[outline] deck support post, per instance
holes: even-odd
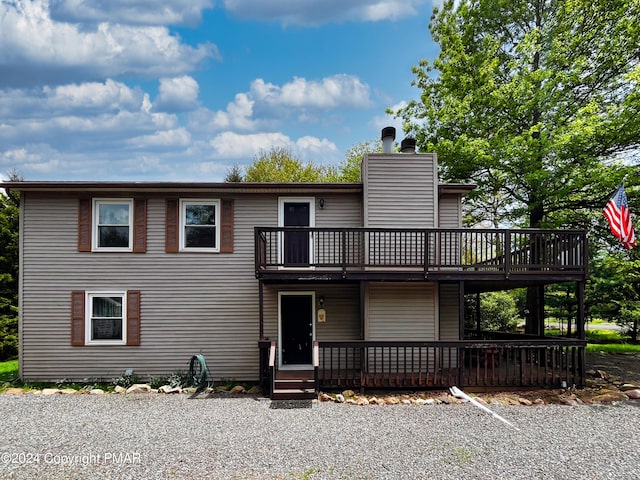
[[[577,282],[576,294],[577,304],[576,329],[578,338],[582,340],[586,339],[585,324],[585,282]]]
[[[263,281],[259,280],[259,336],[260,340],[264,340],[264,304]]]

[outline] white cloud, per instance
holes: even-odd
[[[224,7],[240,18],[247,18],[261,20],[277,21],[283,24],[306,25],[317,25],[330,22],[349,21],[361,22],[368,21],[396,20],[417,14],[417,7],[430,2],[430,0],[351,0],[347,3],[342,0],[311,0],[307,1],[293,0],[224,0]]]
[[[115,77],[124,75],[163,76],[180,74],[191,70],[206,58],[219,56],[217,49],[213,44],[201,44],[194,48],[181,42],[180,38],[170,34],[167,28],[160,26],[135,26],[103,22],[93,26],[59,22],[50,17],[48,0],[18,0],[0,3],[0,86],[32,85],[56,83],[63,83],[70,79],[79,80],[98,78]]]
[[[191,141],[191,135],[184,127],[173,129],[154,132],[153,134],[136,137],[127,140],[128,144],[138,149],[160,148],[173,147],[185,147],[189,145]]]
[[[89,112],[94,111],[98,112],[139,109],[143,98],[143,92],[137,88],[131,88],[122,83],[107,79],[104,83],[96,82],[89,82],[81,84],[71,84],[54,87],[44,87],[42,91],[45,96],[42,105],[48,107],[51,111],[64,112],[62,111]]]
[[[172,114],[152,111],[147,94],[138,88],[131,88],[119,82],[108,80],[103,83],[93,82],[35,89],[22,89],[0,90],[0,144],[6,151],[16,151],[35,142],[50,145],[53,150],[89,151],[93,149],[110,150],[127,145],[127,139],[153,134],[159,131],[178,129],[178,118]]]
[[[158,25],[177,24],[195,25],[200,22],[203,10],[213,7],[213,0],[101,0],[51,0],[51,15],[55,20],[73,22],[103,22]]]
[[[266,82],[260,78],[253,81],[249,91],[236,94],[233,102],[228,103],[226,110],[213,111],[203,108],[192,111],[189,117],[190,127],[200,131],[212,131],[233,130],[254,131],[261,128],[275,128],[280,121],[295,116],[299,123],[318,123],[318,113],[325,115],[328,110],[369,109],[373,104],[370,95],[370,88],[357,77],[351,75],[339,74],[314,81],[299,77],[281,86]]]
[[[170,78],[160,78],[159,93],[154,105],[154,109],[161,111],[174,112],[181,112],[190,111],[197,107],[198,103],[199,86],[195,79],[186,75],[185,76]]]
[[[250,160],[262,151],[269,150],[274,147],[286,149],[304,160],[326,160],[333,161],[337,155],[338,150],[335,144],[329,140],[308,136],[301,137],[297,140],[293,140],[288,136],[279,132],[249,134],[243,135],[232,132],[222,132],[210,141],[210,146],[214,149],[216,157],[227,159],[239,159]]]
[[[284,107],[329,109],[338,108],[368,108],[372,106],[369,86],[353,75],[340,74],[324,78],[319,81],[310,81],[304,78],[298,77],[280,87],[271,83],[267,83],[262,79],[256,79],[251,86],[251,94],[256,100],[269,106]]]

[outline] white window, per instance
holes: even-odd
[[[180,249],[186,251],[219,252],[220,234],[219,224],[220,206],[220,200],[202,200],[198,199],[188,200],[180,200]]]
[[[93,240],[94,250],[107,251],[132,251],[132,244],[133,200],[129,199],[95,199],[93,209]]]
[[[85,344],[106,345],[122,345],[126,343],[127,334],[126,329],[126,314],[127,310],[126,299],[126,292],[87,292],[86,311],[85,340]]]

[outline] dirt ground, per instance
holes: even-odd
[[[636,385],[640,385],[640,354],[614,354],[594,352],[587,352],[586,364],[588,372],[591,370],[597,371],[599,370],[605,372],[609,376],[621,377],[623,383],[631,383]],[[587,377],[591,376],[588,373]]]

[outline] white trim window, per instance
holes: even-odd
[[[180,199],[180,249],[183,251],[216,252],[220,251],[220,227],[219,223],[220,215],[220,200],[206,199]]]
[[[126,292],[86,292],[86,304],[85,345],[122,345],[126,344],[127,334],[127,323],[126,319],[127,305],[127,297]]]
[[[94,251],[132,251],[133,211],[133,199],[94,199],[93,206],[93,239]]]

